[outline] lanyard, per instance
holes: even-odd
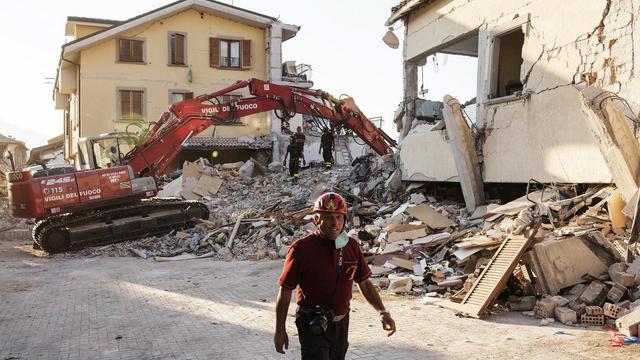
[[[337,271],[339,275],[342,271],[343,267],[343,248],[340,248],[339,253],[338,263],[337,270]]]

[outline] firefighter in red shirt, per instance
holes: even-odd
[[[296,288],[296,299],[298,306],[296,313],[296,322],[303,360],[316,359],[329,360],[344,359],[348,346],[349,305],[352,294],[353,281],[355,281],[364,297],[379,314],[383,329],[391,336],[396,330],[395,323],[390,314],[385,308],[377,291],[369,279],[371,272],[356,240],[348,237],[344,231],[347,209],[347,204],[344,198],[338,194],[330,192],[322,195],[315,202],[314,209],[317,228],[315,232],[294,242],[291,246],[286,257],[282,273],[278,281],[280,286],[276,306],[276,326],[274,340],[276,351],[283,354],[288,347],[288,337],[285,327],[287,313],[291,298],[292,291]]]

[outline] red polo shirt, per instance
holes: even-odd
[[[292,244],[288,251],[281,276],[278,281],[279,285],[292,290],[297,286],[296,297],[297,304],[304,307],[313,307],[320,304],[332,305],[335,315],[345,314],[348,310],[354,281],[358,283],[367,279],[372,275],[356,240],[351,238],[343,249],[343,264],[340,272],[338,268],[340,250],[335,248],[335,242],[319,235],[317,231]]]

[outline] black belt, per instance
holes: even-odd
[[[298,306],[297,310],[296,311],[303,314],[308,315],[316,314],[315,313],[315,307],[308,307]],[[347,313],[340,315],[334,315],[332,322],[338,322],[340,321],[347,315],[348,311],[347,312]]]

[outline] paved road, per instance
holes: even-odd
[[[287,320],[291,345],[287,355],[276,354],[273,347],[275,280],[281,268],[281,261],[249,262],[217,262],[210,259],[164,263],[134,258],[90,258],[38,257],[19,242],[0,242],[0,359],[299,359],[299,346],[292,317]],[[539,327],[537,321],[518,314],[502,314],[485,321],[456,317],[452,312],[433,306],[418,305],[415,298],[387,298],[386,302],[399,326],[399,332],[390,338],[386,337],[374,312],[357,294],[353,306],[349,359],[376,359],[513,358],[546,359],[550,356],[560,359],[578,359],[631,358],[640,348],[635,345],[622,349],[608,347],[606,334],[596,329],[589,330],[559,326]],[[553,334],[561,330],[567,335]]]

